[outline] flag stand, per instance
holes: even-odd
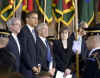
[[[75,26],[76,24],[75,28],[76,36],[76,41],[78,38],[78,6],[77,8],[78,3],[77,0],[75,0]],[[78,50],[76,53],[76,78],[80,78],[79,75],[79,59]]]
[[[16,17],[15,10],[16,4],[16,0],[14,0],[14,4],[13,8],[14,6],[13,11],[13,15],[14,13],[13,17],[15,18]]]
[[[60,37],[59,33],[60,29],[60,21],[58,24],[58,31],[57,38],[59,41]]]
[[[44,7],[44,12],[46,12],[46,0],[43,1],[45,1],[44,4],[45,2]],[[44,15],[44,17],[44,24],[46,20],[45,17]]]

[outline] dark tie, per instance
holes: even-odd
[[[36,42],[36,37],[34,29],[33,28],[32,33],[33,37],[35,42]]]
[[[52,58],[49,45],[47,40],[45,40],[47,47],[47,61],[50,62],[52,61]]]

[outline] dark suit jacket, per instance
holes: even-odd
[[[6,46],[5,48],[0,48],[0,74],[4,73],[8,72],[6,73],[11,72],[15,72],[16,70],[15,69],[16,67],[15,66],[16,60],[13,54],[7,50]]]
[[[44,71],[48,71],[49,69],[49,62],[47,60],[47,50],[46,46],[40,38],[38,36],[37,40],[38,50],[38,54],[39,58],[38,56],[38,61],[41,65],[41,70]],[[52,56],[53,58],[53,53],[49,42],[50,50]],[[55,67],[54,58],[53,59],[53,67]]]
[[[27,78],[33,78],[33,76],[34,76],[32,71],[32,67],[37,65],[37,60],[36,59],[37,55],[36,46],[34,39],[31,32],[27,26],[24,26],[21,30],[20,34],[19,32],[19,37],[21,44],[22,48],[21,61],[21,73]]]
[[[88,54],[88,50],[84,37],[82,37],[81,50],[81,54],[79,56],[79,65],[80,73],[83,72],[83,71],[85,67],[84,65],[85,65],[87,60]],[[71,40],[71,49],[73,45],[73,41],[75,40],[75,34],[73,32],[69,38],[70,42]],[[73,58],[72,59],[74,67],[76,65],[74,65],[76,62],[76,55],[73,51]]]
[[[63,72],[64,72],[66,68],[71,68],[71,66],[72,60],[71,62],[72,58],[72,53],[69,42],[68,40],[68,47],[66,51],[63,47],[63,45],[61,41],[62,40],[54,40],[53,43],[53,47],[54,55],[56,63],[56,67],[58,71],[59,70]],[[66,42],[66,44],[67,44],[67,43]]]
[[[16,65],[15,63],[16,67],[15,65],[16,69],[16,72],[19,72],[20,70],[20,56],[17,43],[16,42],[12,35],[11,35],[9,39],[9,41],[7,47],[8,51],[12,53],[12,55],[13,53],[16,59]],[[21,53],[21,52],[20,51],[20,53]]]

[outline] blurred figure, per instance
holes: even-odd
[[[9,41],[7,47],[7,49],[11,52],[13,53],[11,54],[14,54],[16,58],[16,65],[15,63],[16,67],[15,65],[16,69],[16,72],[19,72],[20,70],[20,60],[21,48],[20,43],[18,37],[18,33],[20,32],[21,26],[21,20],[17,18],[13,18],[13,19],[10,25],[9,24],[9,29],[11,32],[11,36],[10,34]]]
[[[12,72],[15,71],[15,61],[16,63],[14,55],[8,51],[6,47],[8,43],[9,39],[10,33],[7,29],[2,28],[1,30],[0,28],[0,75],[4,73]],[[3,26],[2,25],[2,27],[3,27]]]
[[[53,43],[53,50],[56,64],[57,74],[58,76],[55,77],[58,78],[59,77],[60,78],[60,74],[58,74],[58,70],[59,71],[66,74],[67,75],[71,74],[71,70],[72,66],[71,68],[72,60],[72,51],[70,43],[71,45],[71,41],[68,39],[69,35],[69,29],[67,27],[63,27],[62,29],[61,27],[60,34],[60,40],[54,40]],[[65,71],[68,70],[70,71]]]
[[[38,22],[38,17],[37,13],[33,12],[31,12],[27,14],[25,19],[26,23],[26,24],[21,30],[21,31],[18,36],[20,40],[22,48],[21,59],[21,72],[25,77],[26,78],[35,78],[35,75],[38,74],[39,70],[38,72],[37,57],[37,49],[36,45],[37,41],[37,35],[35,31],[35,27],[37,26]]]
[[[46,23],[42,23],[38,25],[37,28],[36,27],[39,37],[37,38],[38,52],[39,64],[41,64],[41,71],[46,71],[49,72],[53,77],[55,70],[55,66],[54,61],[53,54],[50,43],[49,42],[46,38],[47,36],[48,38],[48,25]]]
[[[13,73],[8,73],[8,78],[24,78],[20,73],[16,72],[11,72]]]
[[[87,42],[87,46],[89,50],[88,55],[87,62],[85,66],[86,66],[84,73],[83,78],[100,78],[100,31],[99,33],[100,27],[98,26],[90,26],[87,30],[88,32],[87,36],[88,35],[87,41],[85,42]]]
[[[20,73],[16,72],[11,72],[7,73],[3,73],[1,76],[0,74],[0,78],[24,78]]]

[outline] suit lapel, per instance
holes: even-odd
[[[41,50],[42,48],[42,53],[43,57],[46,57],[47,53],[47,47],[46,46],[40,38],[39,39],[39,36],[37,40],[40,40],[36,42],[40,42],[38,43],[40,48]]]
[[[12,35],[10,38],[11,42],[13,45],[14,46],[15,46],[16,51],[19,55],[19,51],[18,46],[14,38],[13,37]]]
[[[25,28],[26,36],[32,39],[34,40],[32,40],[35,45],[35,41],[31,32],[27,26]]]

